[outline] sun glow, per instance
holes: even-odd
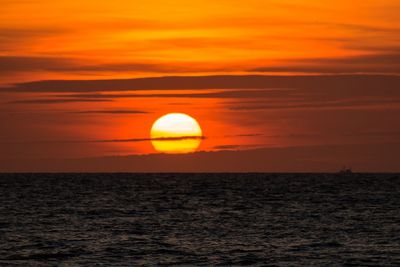
[[[170,113],[159,118],[153,125],[151,131],[151,142],[156,151],[171,154],[181,154],[195,152],[200,145],[203,135],[199,123],[194,118],[182,113]]]

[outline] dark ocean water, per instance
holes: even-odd
[[[258,266],[400,266],[400,174],[356,174],[348,177],[324,174],[110,174],[2,174],[0,178],[0,266],[153,266],[157,265],[210,266],[218,265],[233,266],[253,265]]]

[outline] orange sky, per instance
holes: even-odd
[[[262,67],[287,66],[288,60],[292,66],[302,64],[299,60],[325,59],[388,53],[397,48],[400,24],[398,18],[399,2],[394,0],[372,1],[346,1],[340,0],[335,2],[282,0],[216,1],[207,0],[189,1],[172,0],[168,1],[123,0],[109,1],[97,1],[1,0],[2,10],[0,17],[0,54],[10,67],[5,73],[3,81],[33,80],[55,78],[98,78],[144,76],[203,73],[240,73]],[[303,64],[316,64],[308,61]]]
[[[162,115],[172,112],[187,113],[198,120],[206,137],[199,151],[243,150],[314,146],[367,144],[372,145],[397,143],[399,139],[400,95],[398,91],[400,70],[400,5],[398,0],[371,0],[357,1],[275,0],[221,1],[201,0],[190,1],[176,0],[165,1],[125,0],[103,1],[0,0],[0,87],[1,93],[0,123],[4,126],[0,134],[0,159],[14,162],[42,158],[71,158],[140,155],[155,153],[149,141],[126,141],[148,138],[152,123]],[[195,80],[162,80],[150,78],[167,76],[203,76]],[[142,78],[149,77],[149,81],[131,80],[122,85],[117,81],[106,82],[101,80]],[[282,78],[263,77],[258,80],[251,75],[278,75]],[[319,170],[314,159],[306,170]],[[368,165],[370,158],[359,163],[361,169]],[[331,168],[343,163],[337,156]],[[220,80],[212,75],[233,75]],[[55,84],[46,84],[45,80],[55,80]],[[0,171],[9,166],[0,163]],[[92,80],[91,85],[79,80]]]

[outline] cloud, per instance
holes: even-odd
[[[234,151],[201,152],[179,155],[156,154],[89,158],[69,159],[40,159],[0,160],[0,170],[6,172],[41,172],[45,171],[68,172],[161,172],[335,172],[344,164],[352,166],[355,171],[370,172],[400,172],[397,155],[400,148],[400,143],[385,143],[381,144],[362,144],[340,145],[287,147],[283,148],[268,148]]]
[[[377,108],[391,109],[392,108],[400,109],[400,96],[398,96],[397,99],[358,99],[336,100],[332,101],[328,100],[316,101],[305,102],[300,100],[298,101],[288,101],[285,103],[274,103],[264,104],[259,102],[252,104],[244,104],[232,103],[229,109],[238,111],[251,110],[274,110],[307,109],[316,109],[320,110],[333,109],[358,109],[367,108],[369,109],[374,107]]]
[[[281,97],[282,95],[289,96],[293,93],[294,95],[296,90],[284,89],[256,89],[250,90],[220,90],[212,92],[205,92],[199,91],[195,93],[175,93],[169,93],[167,90],[166,93],[153,93],[149,94],[143,93],[125,94],[127,93],[115,94],[103,94],[99,93],[93,94],[71,94],[67,97],[102,99],[123,98],[272,98]]]
[[[66,98],[62,98],[58,99],[38,99],[20,100],[7,102],[10,104],[61,104],[66,103],[85,102],[110,102],[114,100],[110,99],[102,99],[82,98],[70,98],[64,99]]]
[[[63,140],[57,141],[51,141],[51,143],[134,143],[138,142],[159,141],[173,141],[194,140],[203,140],[207,138],[204,136],[177,136],[175,137],[171,137],[149,138],[142,138],[120,139],[116,139],[94,140],[75,140],[61,141]],[[44,142],[38,142],[41,143],[49,143],[46,141]]]
[[[281,63],[285,65],[277,66],[268,66],[255,68],[248,71],[253,72],[284,72],[307,73],[334,74],[350,74],[361,73],[400,74],[400,50],[399,50],[388,53],[382,53],[370,55],[336,58],[321,58],[297,60],[288,60]]]
[[[364,136],[377,137],[381,138],[382,137],[396,137],[396,136],[400,137],[400,131],[389,131],[375,130],[372,130],[368,131],[364,131],[358,132],[354,134],[347,134],[350,136]]]
[[[146,114],[150,113],[146,111],[132,110],[89,110],[85,111],[77,111],[72,113],[83,114]]]
[[[23,47],[27,47],[33,42],[41,38],[45,38],[50,36],[54,36],[58,34],[62,34],[66,32],[66,31],[62,29],[50,28],[43,27],[37,28],[23,27],[25,28],[13,27],[0,27],[0,51],[5,51],[9,52],[14,50],[19,51]],[[0,67],[3,62],[0,58]],[[1,5],[4,5],[3,0]]]
[[[324,26],[331,27],[346,29],[354,31],[356,31],[364,33],[369,33],[373,32],[378,33],[400,33],[400,28],[396,27],[387,27],[373,26],[364,24],[348,23],[343,23],[323,22],[317,22],[313,23],[309,23],[311,24],[320,25]]]
[[[12,144],[18,144],[16,143],[23,144],[88,144],[93,143],[91,144],[98,143],[135,143],[139,142],[158,141],[164,142],[173,141],[196,140],[204,140],[208,138],[204,136],[176,136],[174,137],[170,137],[148,138],[142,138],[120,139],[115,139],[93,140],[60,140],[44,141],[42,140],[26,142],[15,142]],[[7,144],[11,142],[1,142],[0,140],[0,144],[1,143]]]
[[[175,137],[170,137],[150,138],[145,138],[125,139],[120,139],[106,140],[102,140],[90,141],[88,142],[105,143],[118,143],[135,142],[154,141],[174,141],[193,140],[202,140],[207,138],[203,136],[177,136]]]
[[[214,149],[219,150],[233,150],[238,149],[242,147],[241,145],[217,145],[219,146],[215,146]]]
[[[262,136],[265,134],[256,133],[254,134],[245,134],[229,135],[224,136],[226,137],[251,137]]]
[[[324,74],[355,74],[359,73],[374,74],[400,74],[400,48],[390,47],[394,51],[384,52],[384,47],[380,48],[382,51],[377,47],[369,48],[365,46],[359,49],[375,51],[375,53],[367,55],[342,58],[319,58],[288,60],[281,60],[276,64],[269,66],[264,66],[248,69],[243,69],[231,67],[213,67],[194,64],[190,62],[178,63],[154,63],[132,62],[113,63],[87,64],[88,60],[80,58],[37,56],[0,56],[0,74],[6,75],[21,72],[27,73],[36,72],[63,72],[86,73],[116,72],[135,73],[152,73],[156,74],[183,73],[220,72],[240,71],[253,73],[256,72],[269,72],[271,73],[282,72]],[[94,85],[94,81],[81,82],[80,86],[84,85],[87,91],[96,91],[96,89],[90,87]],[[54,85],[58,85],[59,91],[67,85],[65,80],[63,85],[59,82],[51,81]],[[25,90],[34,83],[21,84],[17,87],[25,87]],[[130,90],[119,81],[120,90]],[[351,49],[358,49],[354,44],[346,44]],[[142,80],[145,86],[149,86],[149,83]],[[38,82],[42,85],[47,85],[43,82]],[[104,81],[103,85],[108,82]],[[75,81],[71,81],[71,85]]]
[[[50,71],[63,70],[71,70],[75,64],[71,60],[66,58],[46,57],[36,57],[14,56],[0,56],[0,73],[7,73],[29,71],[42,71],[46,70]]]
[[[30,96],[31,99],[18,100],[7,102],[9,104],[56,104],[80,102],[109,102],[118,99],[141,98],[200,98],[240,99],[246,98],[251,99],[255,98],[260,99],[267,99],[269,100],[283,98],[287,101],[291,100],[290,96],[296,96],[296,90],[276,89],[265,89],[259,90],[253,89],[255,90],[220,90],[213,92],[208,91],[203,93],[200,89],[198,93],[168,93],[168,91],[162,94],[158,93],[149,94],[143,93],[128,94],[124,93],[104,94],[99,93],[93,94],[89,93],[69,94],[50,94],[51,98],[42,98],[50,95],[37,94],[38,98],[34,96]],[[94,111],[81,111],[78,113],[123,113],[127,114],[132,113],[147,113],[149,112],[124,110],[96,110]]]
[[[130,62],[125,63],[103,64],[95,64],[89,65],[84,63],[83,59],[63,57],[33,56],[0,56],[0,73],[29,72],[44,71],[67,72],[84,72],[107,71],[116,72],[120,71],[131,72],[146,72],[159,73],[180,72],[184,72],[188,69],[162,64],[132,63]]]
[[[285,89],[302,89],[309,90],[311,89],[321,91],[320,89],[329,90],[334,89],[344,91],[353,90],[358,90],[362,92],[379,89],[388,90],[392,90],[400,85],[400,76],[388,75],[318,75],[298,76],[232,75],[216,75],[214,76],[177,76],[161,77],[126,79],[102,80],[71,80],[67,81],[63,80],[43,81],[21,83],[11,87],[1,89],[0,92],[38,92],[71,93],[75,92],[79,93],[100,92],[125,91],[146,90],[173,90],[196,89]]]
[[[250,149],[259,148],[263,148],[267,147],[267,145],[263,145],[259,144],[259,145],[254,144],[252,145],[222,145],[214,146],[213,149],[216,150],[237,150]]]
[[[226,109],[239,111],[250,110],[311,109],[321,110],[328,109],[356,109],[375,108],[391,109],[400,107],[400,76],[390,75],[323,75],[301,76],[273,76],[252,75],[248,76],[204,76],[145,78],[123,80],[87,81],[50,81],[26,83],[20,84],[13,88],[2,89],[3,92],[37,92],[37,94],[29,96],[31,99],[18,100],[10,103],[23,104],[49,104],[75,102],[112,101],[119,98],[212,98],[230,100],[222,103]],[[164,90],[164,93],[145,93],[147,89],[152,90]],[[48,92],[54,93],[47,98],[41,95]],[[116,91],[132,91],[132,93],[120,93]],[[42,98],[32,99],[36,95]],[[196,90],[187,93],[188,89]]]

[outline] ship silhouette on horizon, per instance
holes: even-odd
[[[343,166],[342,168],[338,173],[338,174],[343,175],[349,175],[353,174],[353,171],[351,167],[349,167]]]

